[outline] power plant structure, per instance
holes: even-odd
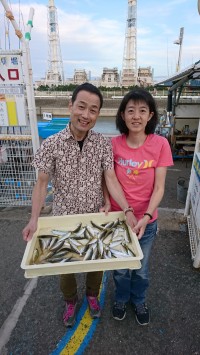
[[[132,86],[137,84],[137,0],[128,0],[128,15],[126,29],[125,39],[124,52],[122,70],[121,81],[121,85],[125,87],[127,87]]]
[[[61,53],[60,41],[59,36],[59,32],[57,16],[57,8],[55,7],[54,0],[49,0],[48,3],[48,44],[49,46],[48,51],[49,49],[48,58],[48,70],[45,79],[45,84],[48,85],[55,85],[55,86],[64,84],[64,76],[63,63]]]
[[[78,85],[88,80],[98,86],[111,87],[124,87],[126,88],[137,85],[145,87],[153,84],[153,72],[151,67],[141,67],[137,68],[137,0],[128,0],[128,13],[126,27],[124,48],[122,69],[120,75],[116,67],[110,68],[103,68],[102,76],[91,81],[91,72],[89,77],[84,69],[75,69],[73,78],[67,79],[65,82],[59,35],[59,30],[57,16],[57,10],[54,3],[54,0],[48,0],[48,42],[49,46],[48,63],[48,70],[44,79],[34,83],[36,87],[42,85],[54,86],[70,84],[76,84]]]

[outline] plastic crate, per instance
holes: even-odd
[[[25,270],[25,277],[30,278],[41,276],[62,274],[77,273],[120,269],[137,269],[141,268],[141,264],[140,260],[144,257],[136,235],[129,227],[131,238],[131,247],[136,256],[132,257],[117,258],[80,261],[76,261],[61,263],[31,264],[32,257],[34,249],[38,246],[38,235],[49,233],[51,229],[72,230],[81,222],[85,225],[90,224],[91,220],[99,224],[106,223],[117,219],[124,220],[124,212],[110,212],[107,216],[103,213],[97,213],[77,215],[72,215],[48,217],[40,217],[38,221],[38,228],[31,241],[28,242],[25,251],[21,264],[21,268]]]

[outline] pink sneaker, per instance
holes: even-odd
[[[101,311],[99,302],[97,297],[89,296],[87,296],[88,305],[89,305],[90,314],[93,319],[98,318],[101,316]]]
[[[65,326],[67,327],[71,327],[75,324],[76,320],[77,310],[77,304],[78,306],[77,300],[75,301],[67,301],[65,307],[65,309],[63,315],[63,321]]]

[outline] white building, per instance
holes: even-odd
[[[83,83],[88,81],[87,74],[85,70],[86,69],[75,69],[74,74],[74,84],[78,84],[79,85]]]
[[[154,84],[153,79],[153,69],[152,71],[151,67],[139,67],[138,70],[138,76],[137,81],[138,79],[138,85],[142,87],[145,87],[150,86]]]
[[[103,68],[103,73],[101,79],[101,86],[108,87],[115,87],[119,86],[120,77],[119,76],[118,69],[115,67],[111,69],[107,68]]]

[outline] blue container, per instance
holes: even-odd
[[[70,118],[68,117],[58,118],[60,117],[54,117],[51,121],[47,122],[38,122],[38,132],[40,137],[44,139],[56,133],[57,133],[66,127],[70,120]]]
[[[48,123],[53,124],[68,124],[70,119],[69,117],[57,118],[59,117],[56,117],[52,118],[52,120]]]

